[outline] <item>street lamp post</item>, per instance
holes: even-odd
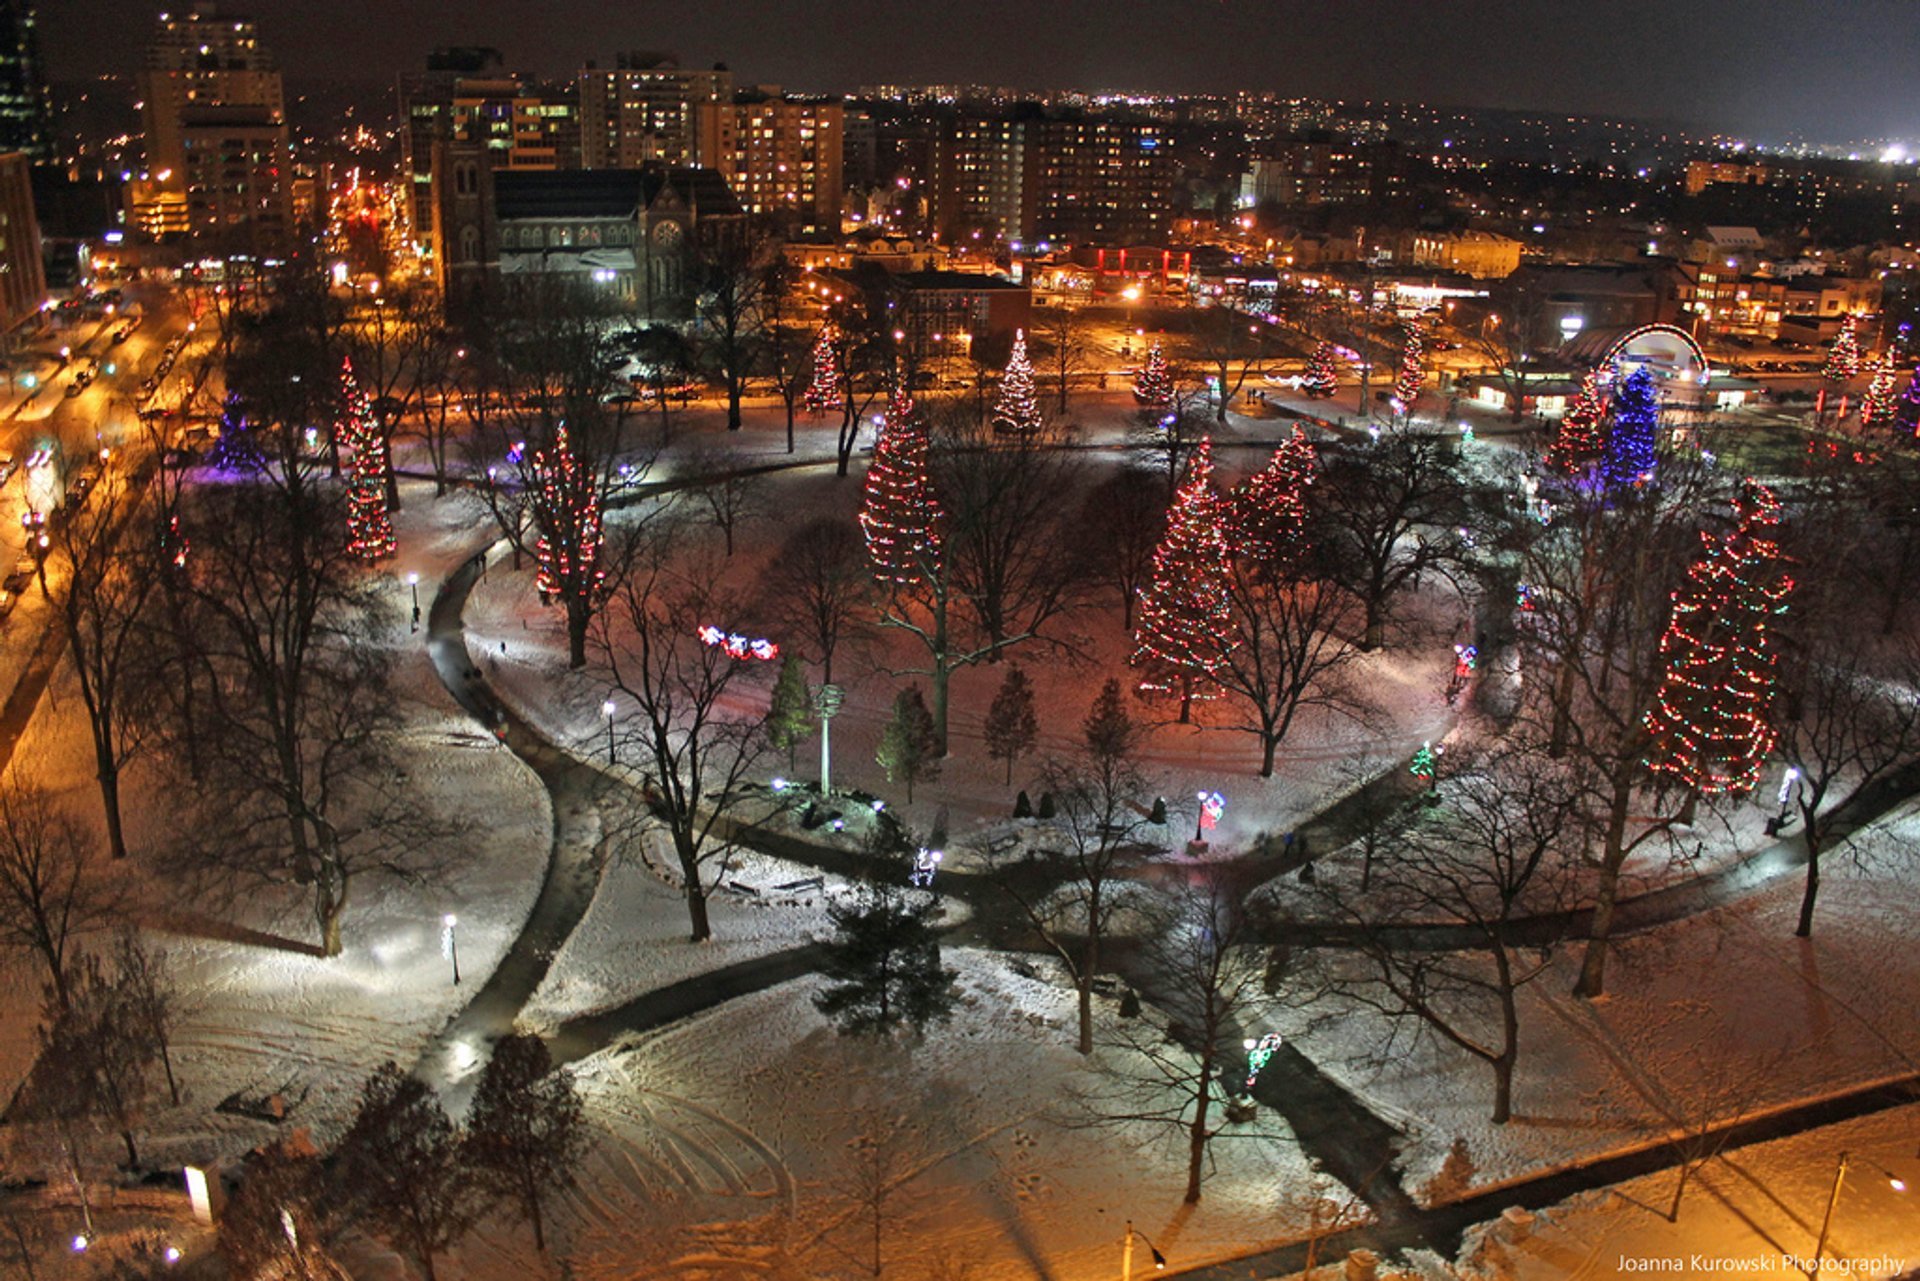
[[[1126,1233],[1123,1246],[1122,1267],[1122,1281],[1132,1281],[1133,1272],[1132,1267],[1134,1242],[1136,1235],[1147,1247],[1156,1271],[1164,1270],[1167,1265],[1165,1257],[1144,1234],[1137,1232],[1130,1219],[1126,1223]]]
[[[842,706],[843,692],[840,686],[833,684],[824,684],[815,692],[814,709],[821,721],[821,771],[820,794],[823,799],[830,795],[830,721]]]
[[[457,947],[457,916],[451,913],[443,915],[442,948],[444,956],[450,960],[452,969],[452,983],[457,986],[460,982]]]
[[[610,765],[616,764],[615,725],[614,719],[616,710],[616,705],[610,697],[602,704],[602,710],[607,722],[607,739],[608,761]]]
[[[418,590],[419,576],[418,572],[409,572],[405,578],[412,592],[412,632],[418,632],[421,622],[421,609]]]
[[[1835,1173],[1814,1253],[1808,1273],[1809,1278],[1817,1281],[1829,1236],[1833,1216],[1846,1174],[1853,1158],[1849,1151],[1841,1151],[1838,1157]],[[1906,1182],[1876,1162],[1862,1158],[1882,1174],[1893,1191],[1904,1193],[1907,1189]]]

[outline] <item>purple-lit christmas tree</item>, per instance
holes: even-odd
[[[909,585],[919,582],[940,562],[941,543],[938,525],[942,512],[933,494],[928,467],[928,435],[905,388],[896,385],[881,426],[865,482],[863,506],[859,516],[873,574],[882,584]]]
[[[1614,396],[1611,407],[1611,420],[1605,442],[1602,469],[1607,484],[1614,488],[1631,488],[1651,478],[1656,462],[1656,441],[1659,413],[1658,397],[1651,372],[1642,366],[1625,379]]]
[[[1916,366],[1907,386],[1901,394],[1894,407],[1893,426],[1896,435],[1909,438],[1920,434],[1920,366]]]
[[[347,514],[350,552],[369,563],[391,556],[397,547],[387,505],[388,459],[386,444],[372,413],[369,399],[356,380],[350,359],[344,359],[341,376],[342,416],[336,427],[336,438],[346,452]]]
[[[266,467],[266,459],[256,440],[253,426],[246,418],[237,396],[230,392],[223,406],[217,436],[208,456],[208,463],[220,471],[243,474],[257,473]]]

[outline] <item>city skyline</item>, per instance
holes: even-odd
[[[750,0],[719,10],[640,5],[618,18],[580,0],[553,0],[531,24],[525,5],[485,0],[455,8],[418,0],[356,4],[324,8],[301,0],[262,0],[228,8],[256,19],[289,77],[339,76],[344,65],[373,81],[413,67],[438,44],[493,44],[517,67],[543,74],[566,74],[629,49],[673,50],[690,67],[725,61],[744,83],[774,82],[796,91],[847,92],[871,83],[981,83],[1020,88],[1181,93],[1252,91],[1660,120],[1773,142],[1920,141],[1920,101],[1890,93],[1836,93],[1843,85],[1897,84],[1907,55],[1920,47],[1920,10],[1899,0],[1865,0],[1841,9],[1793,0],[1630,1],[1605,8],[1498,0],[1446,7],[1378,0],[1345,8],[1231,0],[1136,0],[1116,6],[1064,0],[1040,14],[1004,0],[965,5],[938,0],[901,10],[866,6],[830,22],[798,0]],[[81,0],[42,12],[43,43],[52,78],[67,80],[133,70],[160,6],[149,0]]]

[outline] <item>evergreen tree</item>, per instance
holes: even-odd
[[[218,435],[208,455],[208,463],[219,471],[244,475],[256,474],[266,467],[266,460],[256,440],[253,425],[247,418],[236,394],[229,392],[220,415]]]
[[[1916,366],[1908,384],[1895,404],[1893,422],[1896,436],[1908,439],[1920,434],[1920,366]]]
[[[340,382],[343,413],[335,428],[336,439],[347,452],[345,469],[348,491],[347,514],[350,550],[357,556],[370,562],[391,556],[397,548],[387,502],[390,462],[386,442],[374,417],[368,397],[356,379],[350,359],[344,359]]]
[[[887,1035],[904,1024],[918,1034],[930,1022],[947,1020],[955,1003],[955,971],[942,967],[939,938],[931,923],[933,902],[909,902],[895,890],[876,890],[850,902],[837,902],[828,909],[836,934],[824,947],[826,955],[820,970],[828,985],[812,998],[817,1009],[845,1035]]]
[[[1306,491],[1317,475],[1317,457],[1313,443],[1297,425],[1290,439],[1275,452],[1266,468],[1234,491],[1229,504],[1230,530],[1233,551],[1277,569],[1293,563],[1304,553],[1308,518]]]
[[[65,999],[49,988],[41,1031],[42,1057],[34,1071],[55,1073],[64,1078],[73,1097],[86,1100],[92,1116],[110,1123],[124,1143],[129,1168],[139,1163],[134,1133],[142,1122],[149,1089],[149,1074],[158,1052],[131,993],[95,954],[82,954],[64,982]]]
[[[940,747],[936,726],[917,684],[900,691],[895,700],[891,719],[884,730],[876,752],[876,759],[885,771],[889,782],[902,781],[906,786],[908,803],[912,802],[914,784],[919,781],[934,781],[940,774]]]
[[[1006,780],[1009,786],[1015,759],[1034,748],[1038,734],[1036,709],[1032,686],[1019,666],[1009,666],[1001,687],[990,706],[983,731],[990,759],[1005,759],[1007,767]]]
[[[1424,335],[1418,322],[1407,325],[1401,365],[1394,387],[1393,396],[1400,413],[1409,415],[1420,394],[1425,377],[1424,362]]]
[[[1606,415],[1606,403],[1600,388],[1598,370],[1589,370],[1582,378],[1580,390],[1562,418],[1554,440],[1546,454],[1546,465],[1564,474],[1575,475],[1599,459],[1603,452],[1601,425]]]
[[[1894,391],[1897,371],[1893,352],[1890,347],[1873,366],[1873,373],[1860,405],[1860,420],[1863,431],[1882,426],[1892,429],[1897,426],[1895,395]]]
[[[1037,432],[1044,424],[1036,396],[1033,369],[1028,354],[1024,331],[1016,331],[1016,338],[1010,358],[998,388],[992,422],[994,431],[1005,434],[1028,435]]]
[[[789,652],[783,655],[778,677],[771,694],[769,709],[765,723],[768,742],[778,750],[783,750],[788,754],[790,772],[795,766],[795,750],[798,742],[810,736],[814,723],[812,696],[807,683],[803,664],[796,654]]]
[[[1131,716],[1124,699],[1121,684],[1117,678],[1107,678],[1082,723],[1082,740],[1088,754],[1104,773],[1111,773],[1114,766],[1127,759],[1138,745],[1141,729]]]
[[[932,491],[928,462],[928,436],[904,387],[894,388],[866,478],[863,505],[859,518],[875,578],[882,583],[911,585],[922,580],[938,563],[942,550],[938,523],[943,513]]]
[[[1316,344],[1308,363],[1302,389],[1309,398],[1324,399],[1333,397],[1337,391],[1337,353],[1333,342],[1323,340]]]
[[[1827,359],[1822,371],[1822,379],[1836,387],[1849,381],[1860,373],[1862,361],[1862,354],[1851,320],[1845,320],[1830,347]]]
[[[1777,654],[1771,637],[1794,583],[1781,569],[1781,551],[1773,536],[1780,520],[1780,503],[1766,487],[1751,482],[1735,502],[1736,528],[1722,538],[1702,532],[1703,554],[1689,567],[1686,584],[1674,594],[1671,620],[1660,647],[1665,674],[1644,724],[1653,744],[1647,763],[1651,770],[1676,778],[1694,795],[1749,792],[1757,784],[1764,761],[1777,740],[1771,718]]]
[[[1219,497],[1213,491],[1210,441],[1203,439],[1169,512],[1166,533],[1155,552],[1151,579],[1142,594],[1132,664],[1140,673],[1139,690],[1179,696],[1181,723],[1189,722],[1193,700],[1218,696],[1215,678],[1225,660],[1232,619],[1228,590],[1230,558]]]
[[[1155,407],[1164,407],[1172,404],[1174,397],[1174,385],[1161,344],[1157,339],[1150,345],[1145,364],[1136,376],[1133,391],[1136,401],[1143,405]]]
[[[1607,485],[1616,488],[1632,488],[1651,478],[1656,462],[1656,438],[1659,415],[1658,397],[1651,372],[1643,367],[1626,378],[1613,399],[1602,467]]]
[[[341,1187],[365,1219],[416,1255],[429,1281],[437,1281],[435,1258],[470,1228],[478,1209],[475,1180],[463,1158],[462,1143],[432,1089],[388,1060],[365,1083],[355,1118],[335,1151]]]
[[[812,376],[803,396],[804,407],[810,414],[823,414],[840,402],[842,376],[837,345],[838,335],[834,324],[828,323],[821,328],[812,351]]]
[[[499,1041],[478,1082],[469,1117],[464,1155],[481,1189],[514,1205],[531,1223],[538,1249],[546,1252],[543,1207],[547,1194],[573,1188],[586,1145],[584,1110],[570,1070],[555,1070],[546,1044],[537,1036],[517,1032]]]

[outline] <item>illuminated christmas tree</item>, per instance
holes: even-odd
[[[803,395],[803,405],[810,414],[823,414],[839,403],[842,379],[837,345],[838,335],[834,326],[830,322],[822,327],[812,350],[812,378]]]
[[[1665,675],[1644,724],[1654,743],[1646,763],[1653,771],[1673,776],[1697,796],[1752,791],[1777,738],[1771,722],[1776,656],[1772,640],[1772,622],[1783,613],[1794,582],[1781,570],[1781,551],[1773,536],[1780,519],[1780,504],[1767,488],[1751,482],[1735,502],[1736,528],[1722,538],[1702,532],[1703,554],[1689,567],[1686,585],[1674,594],[1672,618],[1660,644]]]
[[[1228,594],[1230,556],[1222,502],[1213,490],[1210,440],[1202,439],[1167,517],[1167,530],[1154,553],[1150,580],[1141,594],[1132,665],[1141,672],[1138,688],[1144,692],[1175,694],[1180,698],[1179,720],[1187,723],[1194,700],[1219,696],[1215,677],[1227,658],[1233,626]]]
[[[883,583],[908,585],[918,582],[938,564],[941,548],[938,524],[942,512],[933,495],[928,468],[928,438],[926,428],[916,417],[912,400],[903,387],[895,387],[883,420],[865,483],[864,502],[859,518],[875,579]]]
[[[1312,441],[1296,425],[1291,438],[1274,453],[1267,467],[1233,492],[1229,505],[1230,533],[1234,552],[1278,568],[1294,563],[1304,551],[1308,516],[1305,493],[1316,477],[1317,459]]]
[[[589,613],[604,581],[602,516],[597,482],[591,469],[574,453],[565,427],[556,431],[552,448],[535,452],[531,468],[530,506],[539,537],[536,553],[538,565],[537,586],[544,598],[567,605],[570,615],[577,610]]]
[[[387,506],[388,457],[386,443],[373,416],[369,398],[357,382],[350,359],[343,360],[341,377],[343,414],[336,426],[336,439],[346,452],[344,467],[347,486],[347,515],[350,552],[369,563],[393,555],[397,545]]]
[[[1894,431],[1897,436],[1910,437],[1920,434],[1920,366],[1916,366],[1907,386],[1896,403],[1894,411]]]
[[[1160,407],[1170,405],[1174,397],[1174,385],[1161,344],[1156,340],[1149,348],[1146,363],[1136,376],[1133,391],[1136,401],[1144,405]]]
[[[1603,448],[1600,428],[1605,416],[1606,404],[1600,389],[1598,370],[1591,370],[1584,376],[1578,393],[1562,419],[1554,440],[1545,454],[1547,465],[1567,475],[1576,474],[1602,456]]]
[[[1857,376],[1861,370],[1862,356],[1851,321],[1844,321],[1840,330],[1832,344],[1822,374],[1823,380],[1834,385],[1842,384]]]
[[[1424,380],[1424,336],[1420,326],[1416,323],[1408,326],[1400,369],[1394,386],[1393,397],[1401,413],[1408,415],[1419,396]]]
[[[992,420],[993,429],[1000,433],[1024,435],[1038,431],[1043,423],[1036,396],[1032,364],[1029,359],[1023,331],[1017,331],[1011,355],[998,389]]]
[[[1651,372],[1642,366],[1625,379],[1612,401],[1610,426],[1606,436],[1602,468],[1607,485],[1617,488],[1635,487],[1651,477],[1656,461],[1656,439],[1659,416],[1658,396]]]
[[[1896,426],[1896,404],[1894,391],[1897,372],[1893,352],[1889,348],[1873,366],[1873,373],[1860,407],[1860,418],[1863,431],[1882,426],[1893,430]]]
[[[256,440],[253,425],[247,420],[236,395],[229,392],[220,417],[218,435],[208,455],[208,462],[218,470],[243,474],[254,473],[265,469],[266,460]]]
[[[1302,389],[1307,396],[1318,399],[1330,398],[1337,393],[1337,353],[1333,342],[1321,341],[1315,347],[1308,363]]]

